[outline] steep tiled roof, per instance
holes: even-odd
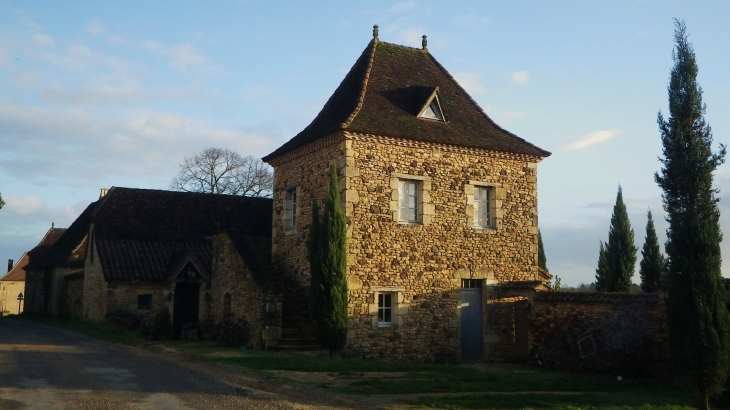
[[[5,276],[0,277],[0,281],[15,282],[21,281],[25,281],[26,274],[24,268],[28,264],[29,258],[28,252],[24,252],[21,258],[9,272]]]
[[[496,125],[442,66],[427,51],[373,40],[369,44],[345,78],[310,125],[289,141],[263,159],[266,161],[332,133],[343,130],[377,135],[470,147],[542,157],[550,154]],[[442,122],[418,118],[419,112],[436,88],[446,122]]]
[[[167,279],[172,256],[181,251],[193,251],[209,271],[212,258],[211,242],[207,238],[224,229],[235,229],[245,234],[271,236],[272,199],[224,195],[123,188],[114,187],[102,198],[103,203],[93,214],[95,242],[107,281],[120,281],[141,280],[162,281]]]
[[[31,259],[29,264],[25,270],[57,266],[76,267],[83,266],[84,262],[86,248],[85,241],[89,226],[89,219],[100,201],[97,201],[90,204],[82,213],[71,225],[67,230],[54,230],[62,232],[56,232],[50,233],[53,229],[46,235],[46,237],[60,235],[50,247],[43,246],[38,251],[38,258],[34,253],[39,246],[30,251]],[[41,243],[45,243],[45,238]]]

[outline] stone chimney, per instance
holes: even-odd
[[[12,259],[8,259],[7,271],[10,272],[12,269],[14,264],[14,260]]]

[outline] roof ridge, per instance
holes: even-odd
[[[445,75],[449,77],[454,83],[464,94],[469,101],[477,107],[479,111],[491,125],[495,126],[499,130],[508,134],[529,145],[542,152],[546,157],[551,155],[551,152],[542,149],[498,125],[490,118],[484,110],[474,99],[449,72],[446,68],[442,66],[436,58],[429,52],[427,52],[428,55],[433,61],[439,69],[443,71]]]
[[[372,48],[368,62],[368,64],[358,98],[358,102],[354,110],[345,122],[340,125],[343,129],[349,126],[360,111],[362,107],[367,89],[370,73],[373,66],[374,59],[376,50],[379,42],[375,37],[369,44]]]

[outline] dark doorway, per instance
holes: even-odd
[[[184,283],[180,282],[175,286],[173,320],[173,339],[180,339],[183,325],[190,323],[197,324],[198,320],[199,306],[199,295],[200,283]]]
[[[528,357],[529,353],[528,346],[528,301],[516,302],[515,309],[515,345],[517,358],[523,359]]]
[[[467,279],[462,281],[461,297],[459,302],[461,311],[461,358],[462,362],[474,362],[483,360],[482,311],[481,301],[482,285],[482,280]]]

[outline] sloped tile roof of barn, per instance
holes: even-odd
[[[99,205],[101,200],[90,203],[77,219],[70,225],[68,229],[51,229],[46,236],[37,247],[30,251],[30,261],[25,270],[31,269],[44,268],[55,266],[74,267],[83,267],[86,249],[86,237],[88,233],[90,218],[94,211]],[[47,243],[51,243],[50,247]]]
[[[212,257],[212,243],[210,237],[222,230],[233,228],[245,234],[271,236],[272,199],[237,196],[113,187],[103,199],[104,203],[94,212],[94,239],[105,276],[106,281],[132,281],[137,280],[166,281],[171,256],[181,251],[192,251],[205,265],[210,272]]]
[[[376,135],[447,144],[542,157],[548,157],[550,153],[520,138],[497,125],[478,105],[435,58],[426,50],[397,45],[373,40],[363,52],[349,72],[313,121],[302,131],[289,141],[263,159],[267,161],[330,134],[343,130]],[[436,88],[446,122],[418,118],[418,114]]]

